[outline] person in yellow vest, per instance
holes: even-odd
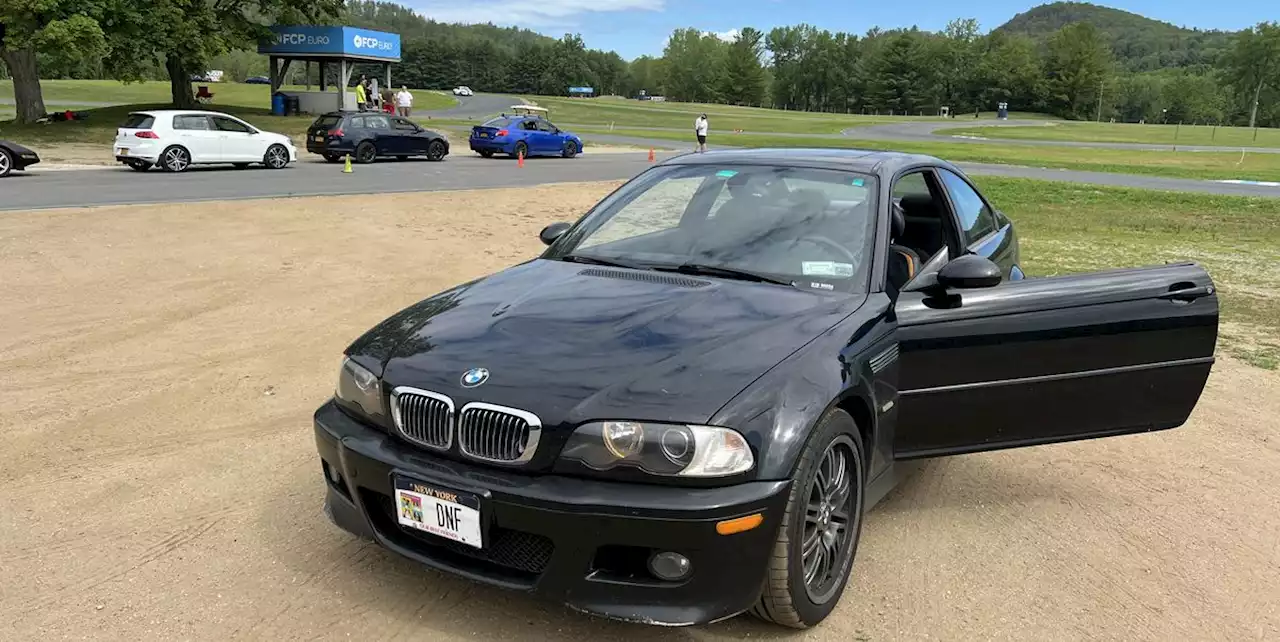
[[[356,102],[357,104],[357,110],[362,112],[367,110],[366,80],[363,74],[355,87]]]

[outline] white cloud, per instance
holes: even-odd
[[[739,34],[739,29],[731,29],[726,31],[720,32],[704,31],[703,36],[713,36],[725,42],[732,42]]]
[[[665,0],[536,0],[528,3],[487,0],[408,0],[406,4],[425,17],[447,23],[489,23],[527,27],[569,26],[575,23],[575,18],[581,14],[643,10],[660,11],[664,9]]]

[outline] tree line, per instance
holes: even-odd
[[[1280,125],[1280,25],[1266,22],[1233,35],[1213,62],[1147,71],[1127,71],[1097,27],[1087,22],[1069,23],[1039,40],[999,30],[983,35],[973,19],[958,19],[937,34],[917,29],[872,30],[861,36],[802,25],[775,28],[765,34],[750,28],[741,29],[730,42],[692,28],[673,32],[661,57],[637,59],[630,64],[630,88],[642,87],[675,100],[740,104],[812,111],[890,114],[938,114],[944,105],[954,114],[994,109],[1002,101],[1012,110],[1049,113],[1070,119]]]
[[[1236,34],[1197,34],[1183,50],[1153,42],[1118,51],[1115,38],[1087,21],[1069,23],[1033,38],[1004,26],[984,35],[975,19],[955,19],[941,31],[873,28],[864,34],[833,32],[804,24],[762,31],[746,26],[727,39],[692,28],[674,30],[660,56],[643,56],[627,63],[617,53],[588,49],[577,33],[554,39],[525,29],[438,23],[392,2],[355,0],[6,0],[0,8],[0,55],[14,83],[20,121],[44,116],[38,79],[60,77],[170,80],[173,103],[184,106],[192,104],[190,74],[222,68],[233,81],[266,73],[266,58],[256,53],[256,44],[272,23],[349,24],[401,34],[402,62],[394,68],[395,83],[435,90],[466,84],[477,91],[561,95],[571,86],[591,86],[600,94],[635,96],[642,91],[674,100],[774,107],[783,109],[868,114],[937,114],[944,105],[956,114],[992,109],[1002,101],[1015,111],[1045,112],[1073,119],[1160,122],[1205,122],[1280,126],[1280,25],[1265,22]],[[1153,59],[1181,65],[1147,70]],[[292,81],[304,82],[302,66],[294,65]]]

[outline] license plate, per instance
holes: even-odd
[[[123,156],[128,156],[129,150],[126,148],[120,148],[118,151],[118,155]]]
[[[486,133],[480,133],[479,136],[481,138],[488,138],[490,134]]]
[[[396,495],[395,500],[398,524],[477,548],[483,548],[480,503],[478,496],[460,492],[397,476],[394,480]]]
[[[313,136],[313,140],[316,142],[325,142],[325,136],[321,135]]]

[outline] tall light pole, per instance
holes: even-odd
[[[1100,123],[1103,98],[1104,78],[1100,78],[1099,83],[1099,94],[1096,121]]]

